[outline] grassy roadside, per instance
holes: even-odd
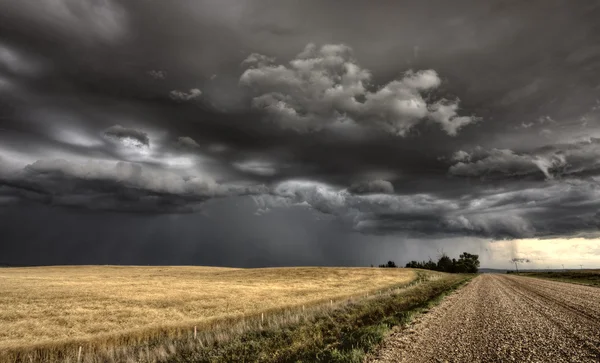
[[[568,271],[551,271],[529,272],[522,272],[518,274],[521,276],[534,277],[569,283],[600,287],[600,270],[585,270],[577,271],[572,270]]]
[[[420,273],[420,280],[410,287],[391,294],[350,304],[335,310],[322,313],[293,325],[277,329],[268,329],[261,331],[251,332],[233,340],[224,345],[200,348],[197,346],[187,351],[180,351],[170,362],[308,362],[362,362],[366,354],[381,342],[387,333],[393,326],[407,323],[414,313],[426,308],[449,292],[457,288],[472,277],[463,275],[444,275],[437,279],[427,281],[426,273]]]
[[[78,360],[77,345],[61,349],[32,351],[0,359],[1,362],[32,362],[41,361],[94,363],[99,362],[311,362],[358,362],[381,341],[391,327],[407,323],[415,312],[428,308],[433,303],[471,278],[465,275],[452,275],[427,271],[418,271],[418,278],[409,284],[384,291],[378,295],[328,303],[310,307],[300,313],[297,308],[273,312],[262,317],[240,321],[222,321],[205,330],[199,331],[196,338],[190,329],[167,332],[150,340],[131,342],[127,345],[83,346],[83,353]]]

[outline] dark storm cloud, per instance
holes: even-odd
[[[583,140],[570,143],[549,145],[539,148],[518,153],[507,149],[500,149],[484,150],[477,147],[472,154],[462,151],[455,153],[452,159],[459,162],[449,168],[449,173],[456,176],[467,177],[478,177],[483,178],[487,177],[508,178],[532,176],[543,177],[549,179],[573,176],[594,176],[600,172],[600,138],[588,138]]]
[[[153,78],[159,80],[164,80],[166,77],[166,72],[158,70],[152,70],[147,73]]]
[[[18,3],[3,0],[0,4],[3,9],[4,18],[24,19],[32,26],[54,32],[63,36],[78,38],[83,41],[99,40],[109,42],[119,41],[127,33],[128,21],[128,16],[125,8],[116,2],[108,0],[94,1],[83,1],[65,0],[40,3],[29,0],[25,0]]]
[[[177,140],[178,146],[185,148],[189,148],[194,149],[201,147],[200,146],[196,141],[189,137],[179,137]]]
[[[351,0],[340,4],[320,1],[223,0],[163,2],[87,1],[0,1],[0,151],[2,170],[1,204],[10,208],[25,202],[102,210],[164,214],[198,211],[215,198],[226,204],[242,195],[251,195],[262,218],[305,207],[336,217],[341,226],[367,234],[405,234],[427,238],[455,236],[510,238],[597,233],[598,225],[597,161],[600,132],[600,25],[600,8],[596,1],[388,1],[374,2]],[[228,227],[226,217],[214,224]]]
[[[132,140],[132,146],[149,146],[150,141],[148,136],[145,132],[138,130],[124,127],[120,125],[115,125],[110,127],[104,131],[104,135],[124,141]]]
[[[0,208],[0,217],[5,223],[0,224],[0,234],[8,240],[20,243],[0,243],[0,264],[120,264],[199,265],[248,267],[316,265],[337,266],[367,266],[393,260],[402,265],[412,258],[434,256],[441,247],[450,255],[456,255],[465,249],[479,251],[481,244],[477,241],[464,239],[443,242],[406,240],[377,236],[365,236],[350,232],[344,226],[327,219],[315,220],[313,214],[305,210],[289,209],[268,217],[253,215],[253,202],[241,200],[234,203],[230,201],[212,206],[209,213],[165,215],[118,214],[102,212],[88,212],[70,209],[58,213],[57,208],[19,205],[9,210]],[[236,228],[222,228],[223,219]],[[37,228],[26,228],[33,225]]]
[[[346,190],[308,182],[285,182],[274,187],[272,195],[253,197],[264,212],[287,206],[309,207],[326,214],[335,215],[359,232],[371,234],[401,233],[415,237],[429,237],[472,236],[498,238],[520,238],[575,234],[579,232],[597,232],[599,227],[597,213],[600,208],[600,188],[595,180],[583,180],[570,179],[550,182],[540,185],[536,182],[520,182],[507,187],[488,189],[484,186],[472,187],[470,191],[457,197],[446,197],[430,194],[390,195],[389,194],[353,195]]]
[[[392,194],[394,191],[393,185],[389,181],[381,180],[372,180],[374,181],[361,182],[352,184],[348,189],[349,192],[357,194]]]
[[[209,199],[251,194],[262,194],[267,192],[266,188],[258,186],[245,186],[220,184],[209,178],[192,177],[145,166],[139,163],[95,161],[80,163],[58,160],[40,160],[26,166],[21,170],[11,170],[0,162],[1,180],[0,195],[7,197],[17,197],[52,205],[131,212],[178,213],[188,213],[199,209],[201,203]]]

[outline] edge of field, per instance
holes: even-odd
[[[418,278],[407,287],[401,290],[347,304],[337,309],[321,311],[308,319],[287,327],[261,331],[254,331],[235,339],[220,347],[182,352],[169,359],[170,362],[184,363],[193,362],[229,362],[233,361],[272,362],[363,362],[367,354],[377,347],[393,327],[409,323],[415,315],[438,303],[444,296],[462,286],[471,279],[474,275],[455,275],[418,271]]]
[[[471,274],[467,275],[462,275],[465,277],[459,282],[422,305],[410,310],[410,315],[407,320],[389,329],[388,330],[383,338],[381,343],[392,334],[405,329],[407,326],[421,315],[429,312],[433,308],[437,306],[448,296],[469,284],[473,278],[477,277],[480,274]],[[375,348],[366,353],[363,360],[360,362],[368,362],[375,358],[376,358],[377,351],[381,346],[379,343]]]
[[[524,272],[526,273],[512,274],[511,275],[527,277],[537,278],[552,281],[562,282],[581,285],[588,286],[596,287],[600,288],[600,273],[573,272],[563,273],[532,272]]]
[[[175,327],[147,332],[136,336],[123,337],[124,340],[108,340],[100,344],[94,341],[42,346],[0,353],[0,362],[23,362],[46,361],[89,362],[207,362],[230,361],[285,362],[312,361],[321,362],[361,362],[366,354],[381,342],[391,327],[408,323],[414,315],[440,301],[443,296],[458,288],[471,279],[472,275],[453,275],[415,269],[416,279],[409,283],[387,289],[369,297],[352,298],[310,306],[300,314],[297,307],[267,312],[264,321],[260,315],[243,319],[229,319],[212,322],[202,327],[194,338],[193,327]]]

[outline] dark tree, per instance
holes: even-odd
[[[429,261],[425,262],[424,264],[424,268],[427,269],[431,270],[435,270],[437,269],[437,265],[430,257]]]
[[[406,264],[406,267],[409,268],[423,268],[422,264],[419,262],[413,260],[413,261],[410,262]]]
[[[477,273],[480,265],[480,262],[478,258],[480,256],[476,255],[465,252],[464,253],[460,255],[459,259],[458,264],[460,264],[463,270],[463,271],[460,272],[473,273]]]
[[[437,263],[437,269],[438,271],[447,272],[453,272],[453,263],[452,259],[445,254],[443,254],[439,259]]]
[[[444,253],[438,260],[437,263],[432,260],[419,262],[414,260],[407,263],[406,268],[417,268],[441,271],[451,273],[477,273],[480,265],[479,256],[465,252],[460,255],[458,260],[451,258]],[[380,265],[380,267],[388,267],[385,265]]]

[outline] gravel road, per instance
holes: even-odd
[[[390,335],[375,354],[367,358],[367,362],[565,362],[600,362],[600,288],[516,276],[484,274],[477,277],[466,286],[444,299],[441,304],[415,320],[409,327],[398,330]]]

